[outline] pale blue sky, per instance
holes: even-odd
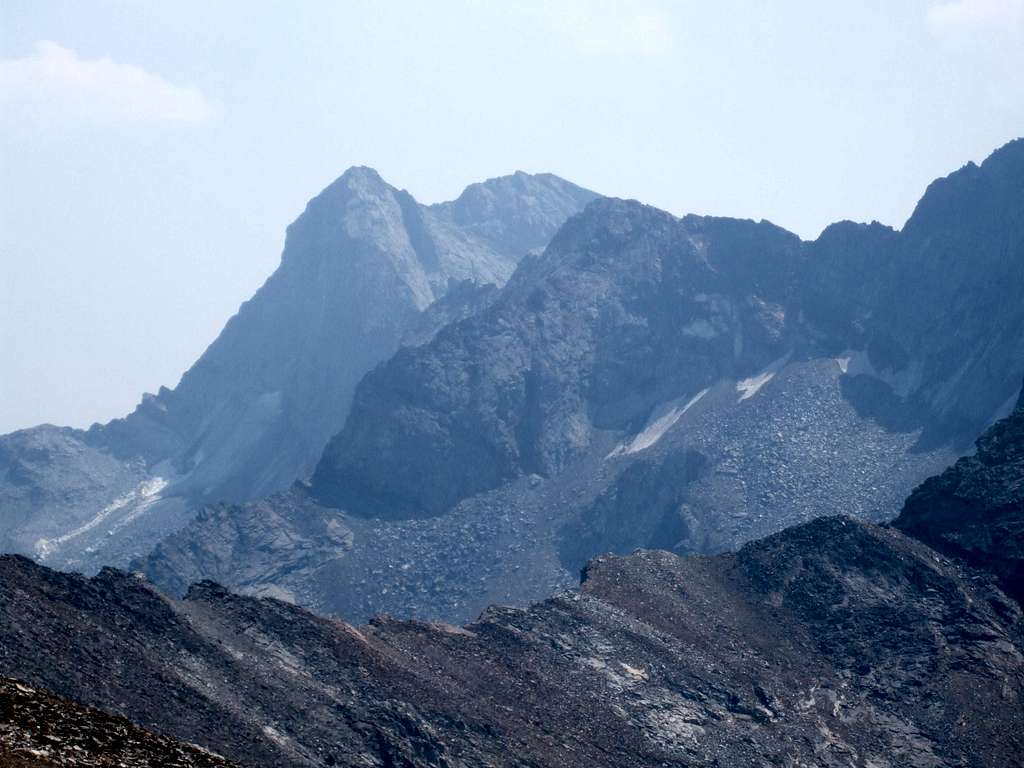
[[[471,181],[519,170],[553,172],[605,194],[637,198],[668,210],[769,219],[808,238],[836,219],[877,220],[900,227],[928,182],[1024,132],[1024,0],[801,2],[534,2],[314,3],[3,0],[0,17],[0,432],[43,422],[83,426],[129,412],[143,392],[173,384],[277,264],[286,226],[318,191],[351,164],[369,164],[426,203],[452,197]]]

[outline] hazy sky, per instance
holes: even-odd
[[[277,264],[286,226],[316,193],[351,164],[367,164],[426,203],[455,197],[467,183],[517,170],[553,172],[605,194],[637,198],[670,211],[767,218],[810,239],[832,220],[847,218],[902,225],[927,183],[1024,132],[1024,0],[800,2],[375,2],[195,2],[2,0],[0,15],[0,432],[44,422],[82,426],[127,413],[145,391],[172,385]]]

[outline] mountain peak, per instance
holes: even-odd
[[[576,208],[580,208],[598,195],[551,173],[531,173],[517,170],[510,174],[494,177],[468,185],[455,200],[436,204],[436,208],[451,208],[460,213],[466,213],[482,206],[492,208],[498,204],[526,196],[532,196],[542,199],[552,199],[567,198],[573,200]]]
[[[366,178],[381,179],[379,172],[371,166],[361,165],[353,165],[346,169],[339,178]]]
[[[999,220],[1006,217],[1004,210],[1011,211],[1024,192],[1024,138],[1017,138],[993,151],[980,165],[970,162],[944,177],[938,178],[929,185],[904,228],[905,232],[912,235],[919,231],[930,231],[938,226],[953,227],[972,214],[982,223],[986,223],[990,217]]]
[[[329,196],[342,190],[349,192],[368,192],[372,190],[378,194],[396,191],[394,187],[386,182],[376,170],[368,166],[351,166],[332,182],[316,197],[314,201],[326,195]]]

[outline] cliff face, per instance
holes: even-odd
[[[692,217],[680,219],[632,202],[601,200],[568,222],[542,256],[524,262],[490,308],[442,331],[428,345],[401,352],[361,382],[350,420],[326,449],[313,478],[313,493],[321,500],[367,517],[416,517],[442,514],[465,498],[527,473],[553,476],[589,451],[600,431],[634,432],[674,398],[689,398],[725,379],[750,381],[743,393],[752,396],[789,362],[835,355],[844,376],[843,393],[860,415],[896,432],[919,430],[917,450],[965,445],[994,418],[1023,373],[1024,321],[1024,140],[995,152],[981,167],[970,165],[931,186],[903,231],[838,224],[809,245],[766,223]]]
[[[442,514],[462,499],[523,474],[555,475],[588,451],[598,430],[623,431],[642,423],[657,405],[741,372],[756,371],[788,352],[794,343],[783,309],[799,249],[797,238],[769,225],[693,218],[681,220],[635,203],[607,200],[596,203],[566,225],[543,255],[526,261],[488,310],[442,330],[428,345],[402,351],[361,383],[352,416],[325,452],[312,481],[318,499],[360,515],[414,517]]]
[[[466,314],[484,295],[486,285],[502,285],[528,250],[543,247],[563,221],[593,198],[594,194],[551,175],[518,174],[473,185],[453,203],[421,206],[406,192],[388,185],[370,168],[352,168],[313,199],[289,229],[280,266],[173,389],[146,396],[131,415],[85,432],[44,427],[0,437],[0,551],[28,552],[51,564],[95,570],[103,563],[127,563],[188,521],[197,502],[259,498],[309,476],[327,440],[343,426],[356,384],[366,372],[394,353],[402,342],[422,343],[446,320]],[[446,298],[450,285],[458,287],[452,300],[435,303]],[[47,443],[45,456],[32,445]]]
[[[288,231],[280,268],[230,322],[175,390],[162,393],[124,421],[111,423],[96,436],[118,453],[152,453],[152,432],[172,432],[183,453],[174,457],[184,475],[181,488],[214,500],[248,499],[282,489],[309,474],[328,438],[342,427],[356,384],[366,372],[395,352],[402,337],[419,314],[447,292],[450,280],[502,285],[529,248],[542,247],[567,217],[595,196],[556,177],[519,175],[472,186],[456,202],[422,207],[408,193],[387,185],[371,168],[352,168],[317,196]]]
[[[1024,601],[1024,391],[1014,411],[983,434],[977,441],[975,454],[961,459],[939,476],[931,478],[913,491],[893,525],[906,533],[926,542],[935,549],[997,574],[1005,591],[1019,601]]]
[[[491,601],[523,605],[573,583],[582,563],[602,552],[627,553],[638,547],[714,554],[831,512],[878,522],[892,519],[914,487],[958,458],[986,424],[1010,411],[1024,367],[1020,295],[1024,294],[1023,141],[997,151],[979,167],[969,166],[930,186],[905,230],[841,222],[809,243],[770,224],[705,217],[678,218],[635,202],[601,199],[567,221],[544,252],[523,260],[503,289],[438,302],[411,344],[370,372],[356,389],[351,415],[323,452],[310,486],[262,502],[219,507],[164,542],[137,566],[172,591],[207,575],[251,594],[287,594],[308,607],[362,621],[377,612],[467,621]],[[324,537],[308,548],[266,529],[267,511],[303,541],[306,529],[331,524],[347,532],[343,545]]]

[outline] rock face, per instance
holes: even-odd
[[[977,450],[974,455],[962,458],[940,475],[929,479],[911,494],[893,525],[897,528],[928,543],[935,549],[997,574],[1005,591],[1024,604],[1024,391],[1015,408],[1010,416],[994,425],[977,442]]]
[[[604,199],[569,221],[542,256],[526,260],[493,304],[483,313],[445,328],[427,345],[403,350],[361,383],[350,420],[326,450],[312,482],[318,499],[358,514],[391,518],[433,516],[447,511],[460,500],[524,474],[555,475],[588,451],[596,430],[621,432],[642,424],[657,404],[701,389],[740,372],[757,371],[788,352],[794,343],[785,325],[785,295],[799,252],[799,240],[772,225],[690,218],[682,220],[636,203]]]
[[[107,569],[91,579],[50,570],[18,556],[0,557],[0,672],[146,725],[159,733],[197,743],[244,764],[292,766],[604,766],[1000,766],[1024,766],[1024,617],[1019,604],[1000,590],[1004,551],[993,549],[975,568],[895,529],[828,516],[746,545],[736,553],[682,558],[661,550],[597,558],[584,567],[582,585],[524,610],[493,607],[465,626],[381,618],[361,628],[321,617],[279,600],[238,596],[209,581],[193,584],[182,601],[164,596],[139,576]],[[988,455],[987,493],[997,506],[993,513],[953,518],[939,505],[934,522],[948,540],[993,538],[1004,526],[998,500],[1017,494],[1023,433],[1014,427],[1018,414],[994,428],[981,444],[1002,446]],[[928,529],[928,511],[917,505],[919,528]]]
[[[344,423],[356,384],[368,370],[391,355],[418,314],[447,292],[450,279],[502,286],[527,250],[544,246],[563,221],[595,196],[556,177],[518,175],[470,187],[456,202],[421,207],[409,194],[389,186],[371,168],[353,168],[313,199],[288,232],[280,268],[239,312],[173,391],[161,393],[123,422],[113,422],[101,431],[118,449],[149,454],[155,434],[171,433],[184,447],[181,469],[189,474],[184,486],[212,500],[247,499],[282,489],[311,472],[325,443]]]
[[[48,694],[11,678],[0,678],[0,761],[7,768],[99,768],[121,766],[137,768],[230,768],[237,765],[205,750],[148,732],[128,721]]]
[[[877,522],[892,519],[914,486],[954,461],[990,421],[1010,411],[1024,368],[1024,189],[1024,141],[1018,141],[930,186],[903,232],[878,225],[835,224],[810,244],[768,223],[670,215],[635,202],[601,199],[565,224],[545,251],[523,260],[508,283],[401,350],[362,380],[344,428],[328,445],[308,488],[295,488],[277,503],[290,531],[327,518],[353,535],[343,546],[317,545],[306,559],[288,537],[262,536],[259,548],[247,545],[247,531],[261,528],[266,514],[258,503],[223,508],[166,540],[137,566],[171,591],[207,575],[250,594],[270,594],[275,584],[255,574],[274,572],[277,586],[311,608],[363,621],[378,611],[466,622],[491,601],[524,605],[574,581],[581,564],[601,552],[627,553],[638,547],[713,554],[834,511]]]
[[[488,310],[443,329],[428,345],[402,351],[363,379],[346,426],[327,447],[312,480],[318,499],[360,515],[397,518],[441,515],[463,499],[528,473],[553,476],[593,449],[600,433],[638,433],[628,451],[652,441],[675,422],[672,410],[724,379],[740,380],[741,398],[751,398],[789,363],[835,355],[844,376],[844,394],[861,415],[899,434],[919,429],[917,450],[968,444],[1016,391],[1024,361],[1024,143],[1022,139],[999,150],[980,167],[970,166],[931,186],[902,232],[837,224],[810,245],[769,224],[693,217],[679,219],[636,203],[603,199],[568,221],[542,256],[525,261]]]
[[[251,300],[247,301],[175,389],[146,396],[131,415],[85,432],[44,427],[0,438],[0,551],[25,551],[56,565],[94,570],[102,563],[126,563],[188,520],[193,502],[250,499],[283,489],[310,474],[326,442],[344,423],[356,384],[365,373],[399,349],[400,342],[423,343],[442,323],[465,314],[486,299],[485,285],[503,285],[523,255],[544,246],[563,221],[595,196],[554,176],[518,174],[470,186],[455,202],[421,206],[406,192],[388,185],[370,168],[352,168],[317,196],[289,228],[280,266]],[[147,484],[151,492],[144,507],[124,498]],[[423,317],[455,285],[454,297]],[[169,513],[155,502],[175,498]],[[48,459],[33,444],[50,443]],[[103,522],[76,534],[98,516]]]

